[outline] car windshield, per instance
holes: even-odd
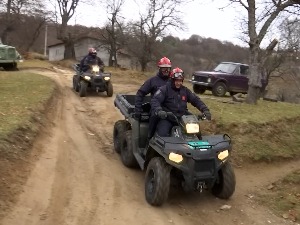
[[[233,73],[236,68],[236,65],[234,64],[222,63],[218,65],[214,70],[214,71],[219,72],[229,73]]]

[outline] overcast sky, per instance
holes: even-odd
[[[169,33],[173,36],[179,37],[181,39],[187,39],[193,34],[195,34],[206,38],[210,37],[222,41],[229,41],[235,44],[246,46],[238,38],[239,34],[238,23],[235,22],[238,15],[236,9],[227,7],[225,10],[218,9],[226,5],[224,0],[196,0],[196,1],[189,3],[180,10],[183,12],[183,19],[186,24],[188,29],[184,32],[172,31]],[[107,19],[105,12],[105,9],[101,10],[101,7],[80,5],[70,24],[76,23],[88,26],[103,26]],[[126,2],[122,9],[122,14],[127,20],[136,19],[138,15],[138,7],[134,1],[135,0],[126,0]]]

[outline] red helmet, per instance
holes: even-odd
[[[171,77],[173,79],[179,79],[184,80],[184,74],[183,70],[178,67],[176,67],[176,68],[172,70]]]
[[[171,68],[172,67],[170,59],[166,58],[168,57],[165,57],[161,58],[158,62],[157,66],[161,68],[161,67],[166,68]]]

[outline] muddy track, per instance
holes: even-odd
[[[52,78],[58,83],[58,94],[55,111],[52,116],[47,134],[39,137],[34,144],[34,148],[42,148],[42,154],[36,163],[17,203],[9,215],[5,217],[1,224],[6,225],[69,225],[130,224],[177,224],[218,225],[229,224],[260,225],[270,224],[279,225],[290,223],[277,217],[255,202],[255,198],[247,197],[258,189],[280,178],[300,165],[300,161],[281,165],[262,165],[258,167],[236,168],[237,184],[236,192],[229,201],[217,199],[207,192],[200,193],[185,194],[177,190],[172,191],[166,204],[159,208],[153,207],[146,203],[144,195],[144,175],[142,171],[129,169],[123,166],[117,153],[113,152],[113,142],[112,135],[114,123],[123,117],[113,104],[114,96],[110,98],[103,94],[80,98],[71,88],[72,73],[68,71],[57,73],[46,71],[41,73]],[[135,92],[137,85],[128,85],[120,78],[114,78],[113,82],[115,93]],[[225,204],[230,205],[231,209],[223,211],[219,208]]]

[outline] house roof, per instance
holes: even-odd
[[[55,43],[47,46],[49,47],[47,48],[56,47],[54,46],[64,45],[64,43],[60,41],[60,42]]]
[[[82,40],[87,39],[93,39],[99,41],[100,41],[100,39],[95,37],[89,36],[82,36],[78,38],[77,38],[75,42],[75,43]],[[61,41],[59,40],[58,40],[56,41],[52,44],[48,45],[48,49],[49,48],[57,46],[65,44]]]

